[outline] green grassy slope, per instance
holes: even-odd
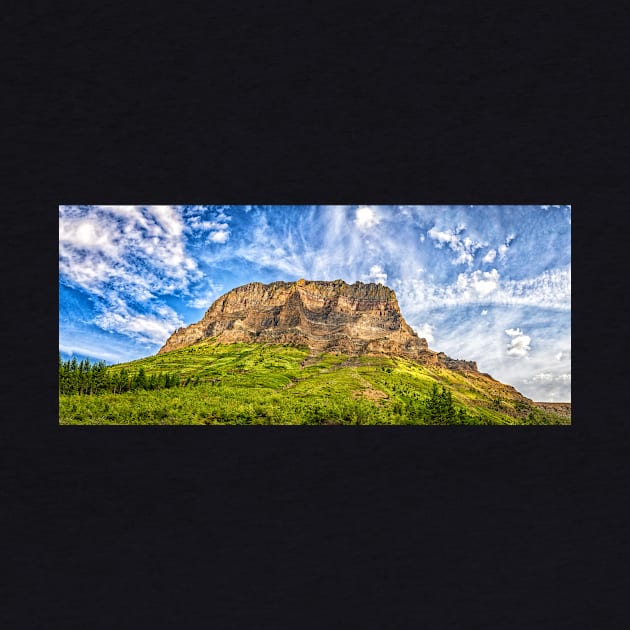
[[[120,394],[104,393],[96,395],[59,395],[60,424],[220,424],[425,424],[421,411],[422,403],[435,383],[450,390],[455,407],[467,410],[467,424],[570,424],[570,419],[523,404],[521,397],[483,375],[422,366],[404,359],[381,356],[350,357],[333,354],[310,356],[308,349],[257,344],[221,345],[205,342],[190,347],[107,368],[114,373],[125,368],[132,374],[144,367],[147,376],[163,372],[178,373],[183,384],[188,378],[197,385],[150,391],[142,390]]]

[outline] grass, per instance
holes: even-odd
[[[515,401],[508,396],[497,407],[495,385],[482,378],[472,379],[462,373],[423,366],[404,359],[379,356],[349,357],[339,354],[323,354],[313,357],[306,348],[243,343],[227,345],[205,342],[190,347],[110,367],[112,373],[125,368],[133,374],[143,367],[148,376],[162,372],[177,373],[183,383],[188,377],[199,377],[199,385],[151,391],[142,390],[120,394],[103,393],[96,395],[60,395],[59,404],[60,423],[66,425],[165,425],[336,424],[340,425],[385,424],[422,424],[423,420],[418,411],[420,403],[429,393],[434,382],[445,386],[452,392],[454,405],[466,408],[472,424],[570,424],[570,420],[548,412],[522,407],[517,410]]]

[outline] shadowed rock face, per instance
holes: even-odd
[[[294,282],[252,283],[233,289],[215,301],[199,322],[175,331],[157,354],[185,347],[211,337],[221,343],[246,342],[284,344],[309,347],[312,352],[337,352],[350,355],[379,354],[409,358],[426,364],[443,365],[451,369],[476,370],[476,363],[455,360],[429,349],[426,340],[418,336],[402,317],[394,291],[380,284],[355,282],[351,286],[342,280],[330,281],[312,281],[301,280]]]

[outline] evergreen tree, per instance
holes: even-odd
[[[147,381],[146,372],[142,366],[139,371],[136,375],[134,379],[134,389],[147,389]]]
[[[458,418],[457,413],[453,405],[451,392],[444,387],[438,388],[438,384],[434,383],[428,398],[424,402],[424,413],[426,421],[432,424],[444,424],[456,422]]]
[[[119,374],[119,380],[120,392],[126,392],[131,389],[131,385],[130,381],[129,374],[126,368],[123,368]]]
[[[73,356],[68,366],[69,377],[68,382],[68,387],[69,393],[75,394],[79,392],[78,373],[78,363],[76,357]]]

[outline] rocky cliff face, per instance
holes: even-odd
[[[185,347],[211,337],[221,343],[247,342],[285,344],[309,347],[312,352],[337,352],[350,355],[381,354],[405,357],[432,365],[442,365],[451,369],[477,371],[475,362],[459,361],[430,350],[425,339],[419,337],[405,321],[400,311],[395,294],[391,289],[379,284],[357,282],[350,285],[341,280],[331,281],[312,281],[301,280],[294,282],[252,283],[233,289],[215,301],[199,322],[175,331],[157,354]]]

